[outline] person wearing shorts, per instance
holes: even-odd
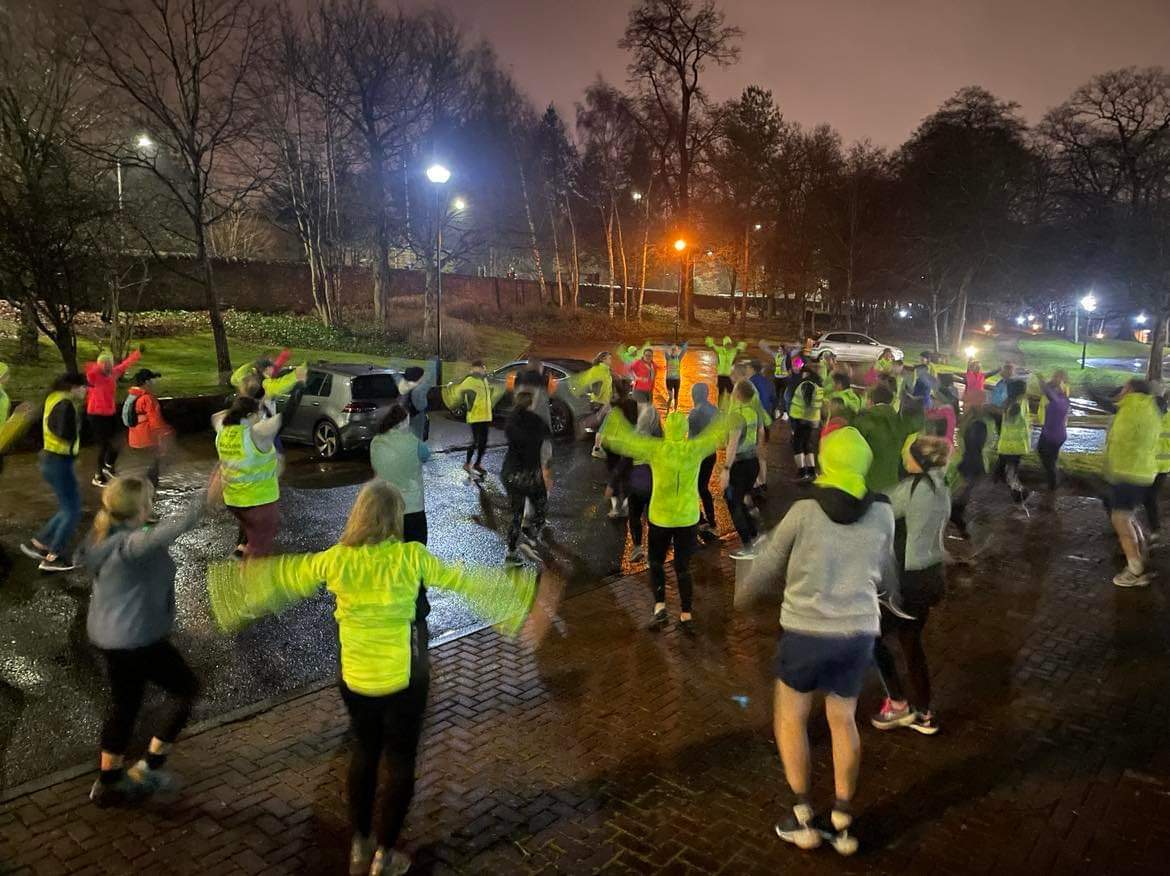
[[[780,622],[782,630],[775,661],[774,730],[785,775],[796,800],[791,814],[776,825],[777,836],[806,850],[828,841],[840,854],[853,854],[858,842],[850,833],[853,820],[851,807],[860,768],[860,745],[855,716],[857,701],[880,630],[879,593],[885,591],[885,602],[897,607],[897,574],[894,559],[895,515],[885,499],[868,491],[864,480],[873,456],[861,433],[848,425],[828,433],[821,443],[820,471],[809,498],[797,501],[764,542],[744,580],[736,584],[736,605],[741,608],[751,595],[771,588],[781,579],[784,583]],[[825,709],[832,738],[835,796],[827,828],[813,827],[814,809],[810,801],[811,757],[807,726],[816,693],[825,693]]]
[[[1113,578],[1114,585],[1125,588],[1148,586],[1150,578],[1146,565],[1147,551],[1146,536],[1136,516],[1136,509],[1142,505],[1158,474],[1159,464],[1157,457],[1160,440],[1162,414],[1148,381],[1133,378],[1126,384],[1116,402],[1116,412],[1106,437],[1104,475],[1110,488],[1107,505],[1112,523],[1126,558],[1126,567]]]

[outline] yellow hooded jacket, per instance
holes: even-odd
[[[478,569],[443,563],[420,544],[388,540],[378,544],[351,547],[340,544],[319,553],[283,556],[213,564],[207,573],[211,607],[217,623],[226,631],[233,631],[262,616],[276,613],[315,594],[323,583],[336,599],[335,617],[339,628],[342,680],[351,691],[367,696],[381,696],[404,689],[409,685],[416,600],[420,584],[462,594],[482,617],[499,625],[509,636],[519,630],[535,598],[535,574],[529,570]]]

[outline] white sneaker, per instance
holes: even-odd
[[[355,834],[352,841],[349,863],[349,876],[366,876],[370,871],[375,849],[372,837],[365,837]]]
[[[404,876],[411,868],[413,862],[409,856],[395,849],[387,849],[379,847],[376,852],[369,869],[370,876]]]
[[[645,558],[645,551],[641,545],[635,547],[630,556],[630,562],[639,562]]]
[[[738,560],[754,559],[758,552],[756,545],[754,543],[743,546],[737,550],[729,554],[730,558]]]
[[[605,459],[605,453],[603,449],[597,446],[595,446],[592,451],[591,454],[593,458],[601,459]]]
[[[1113,584],[1118,587],[1125,588],[1130,588],[1145,587],[1149,585],[1151,576],[1147,571],[1140,574],[1133,573],[1128,566],[1113,578]]]

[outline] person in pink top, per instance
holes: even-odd
[[[88,387],[86,398],[86,412],[92,434],[98,444],[96,467],[92,482],[95,486],[104,486],[114,475],[121,434],[117,405],[117,382],[140,358],[142,351],[141,347],[133,351],[122,361],[116,365],[112,353],[103,349],[95,361],[86,364],[85,375]]]

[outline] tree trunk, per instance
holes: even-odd
[[[932,327],[934,339],[934,352],[940,352],[940,341],[938,321],[940,315],[938,308],[938,291],[932,289],[931,294],[931,306],[930,308]]]
[[[1151,333],[1151,346],[1147,368],[1147,379],[1153,381],[1161,381],[1163,373],[1164,346],[1168,331],[1170,331],[1170,312],[1163,310],[1156,318],[1154,327]]]
[[[21,304],[20,312],[18,359],[21,363],[34,363],[39,361],[39,355],[40,351],[38,339],[38,328],[32,304],[27,301]]]
[[[549,219],[553,246],[554,268],[557,292],[557,306],[563,309],[565,302],[562,264],[560,255],[556,202],[555,196],[548,198],[549,206]]]
[[[57,327],[52,337],[53,342],[59,352],[65,371],[75,373],[79,371],[77,355],[76,338],[72,325]]]
[[[226,384],[232,370],[226,330],[214,282],[212,266],[206,243],[205,227],[201,221],[195,224],[196,238],[197,260],[200,266],[205,295],[205,299],[214,340],[217,370],[220,381]]]
[[[566,202],[566,213],[570,227],[571,243],[571,305],[573,309],[577,309],[579,305],[580,277],[579,250],[574,216],[571,203]]]
[[[374,258],[372,267],[374,316],[379,327],[385,328],[389,320],[389,302],[391,282],[389,268],[390,238],[389,217],[387,213],[385,185],[385,161],[378,146],[370,145],[370,171],[373,177],[373,196],[376,212],[374,234]]]
[[[617,243],[621,258],[622,280],[623,314],[623,320],[629,322],[629,304],[630,300],[629,279],[627,256],[624,245],[624,237],[620,214],[615,205],[613,209],[617,230]]]
[[[605,233],[608,259],[609,275],[608,315],[611,320],[614,314],[615,261],[613,247],[613,217],[611,212],[607,217],[606,211],[602,209],[602,215],[605,226]]]
[[[542,306],[546,297],[547,289],[543,270],[541,254],[531,207],[524,166],[514,134],[513,136],[513,145],[516,158],[519,176],[521,193],[529,234],[534,264],[534,268],[539,284],[539,302]]]
[[[954,327],[951,346],[953,355],[958,359],[963,355],[962,340],[967,317],[968,297],[969,288],[974,274],[974,269],[969,269],[965,274],[960,284],[958,299],[957,316]]]

